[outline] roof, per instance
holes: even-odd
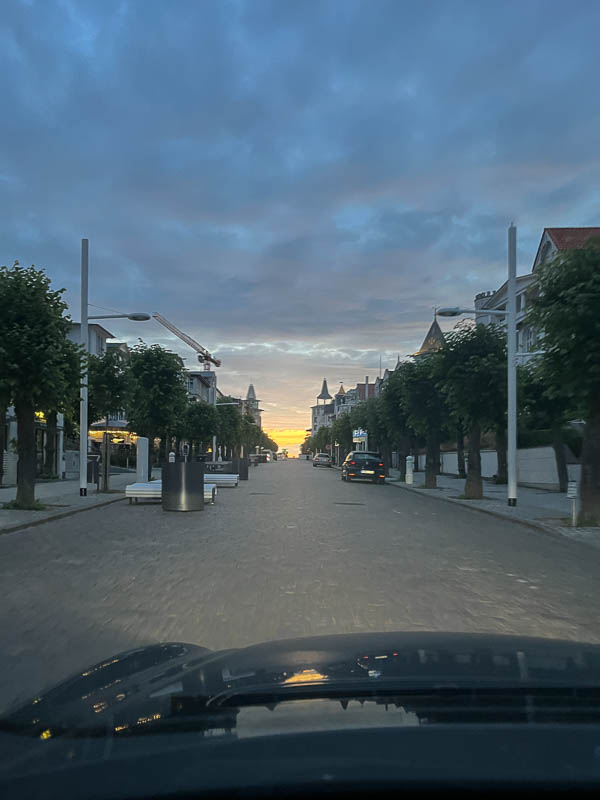
[[[318,399],[326,400],[327,399],[332,399],[331,395],[329,393],[326,379],[324,379],[323,382],[321,391],[317,398]]]
[[[544,229],[549,235],[558,250],[566,250],[583,248],[590,238],[597,236],[600,237],[600,227],[578,227],[576,228],[546,228]]]
[[[341,396],[346,394],[345,390],[342,383],[341,383],[340,388],[336,394],[336,396]]]
[[[413,354],[415,357],[433,353],[438,351],[445,345],[445,341],[443,333],[435,317],[419,350]]]
[[[256,396],[255,391],[253,384],[250,384],[248,388],[246,399],[247,400],[257,400]]]
[[[558,251],[565,251],[584,247],[591,237],[600,237],[600,227],[584,227],[560,228],[544,228],[534,260],[534,270],[539,258],[545,235],[546,233]]]

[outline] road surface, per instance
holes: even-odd
[[[281,638],[325,633],[404,630],[474,631],[524,634],[600,642],[600,552],[589,547],[394,487],[340,482],[340,472],[293,460],[261,465],[236,489],[221,489],[217,505],[191,514],[165,513],[158,504],[132,505],[122,502],[12,534],[0,536],[1,622],[4,656],[0,664],[0,709],[105,657],[132,646],[161,641],[189,641],[217,649]]]

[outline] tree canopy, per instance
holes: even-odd
[[[13,267],[0,266],[0,371],[3,400],[14,403],[17,416],[18,432],[17,505],[30,508],[35,502],[35,478],[36,466],[34,413],[43,408],[58,408],[72,390],[71,361],[64,356],[73,350],[66,343],[71,321],[66,314],[67,306],[63,298],[64,289],[54,290],[45,272],[34,267],[21,268],[16,261]]]
[[[181,426],[187,407],[186,375],[182,359],[157,344],[149,346],[142,341],[131,350],[129,358],[130,389],[127,394],[126,411],[130,428],[140,435],[152,438],[159,436],[164,437]]]
[[[553,260],[543,263],[536,268],[537,281],[528,318],[544,334],[540,342],[544,352],[540,365],[547,387],[547,395],[556,398],[564,397],[574,406],[581,408],[586,421],[581,458],[581,496],[583,517],[592,520],[600,520],[600,315],[598,311],[600,295],[600,240],[591,240],[587,247],[561,253]]]

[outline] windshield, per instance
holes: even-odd
[[[287,693],[345,678],[345,686],[376,703],[360,680],[445,683],[431,665],[457,680],[458,666],[475,665],[466,679],[497,681],[501,659],[509,659],[511,681],[532,680],[517,644],[497,654],[490,643],[451,645],[453,635],[535,637],[549,643],[600,644],[600,187],[598,94],[600,2],[518,2],[345,0],[148,0],[8,0],[2,8],[2,85],[5,112],[0,130],[0,629],[0,715],[42,699],[54,686],[78,677],[84,682],[27,718],[37,737],[57,724],[135,731],[177,712],[175,694],[194,701],[242,687],[264,699],[261,676]],[[263,644],[314,637],[444,634],[445,644],[371,639],[328,661],[326,644],[296,645],[293,668],[261,649],[250,665],[228,661],[197,676],[194,658]],[[311,697],[310,725],[321,697]],[[186,695],[188,671],[198,678]],[[411,670],[390,668],[404,658]]]

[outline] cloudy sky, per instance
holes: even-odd
[[[0,128],[0,262],[43,265],[57,286],[65,286],[73,318],[79,319],[79,240],[90,239],[90,302],[110,309],[158,311],[221,357],[220,386],[226,393],[242,393],[252,380],[263,405],[265,427],[279,431],[304,431],[323,377],[334,387],[377,376],[380,352],[384,368],[420,346],[436,305],[470,303],[475,292],[498,287],[506,272],[506,226],[513,219],[519,227],[519,273],[528,272],[544,226],[600,225],[599,2],[508,1],[294,0],[3,0],[0,22],[2,121]],[[153,322],[110,325],[116,336],[133,342],[137,336],[174,348],[194,366],[194,354]],[[281,443],[302,439],[298,433],[277,434]]]

